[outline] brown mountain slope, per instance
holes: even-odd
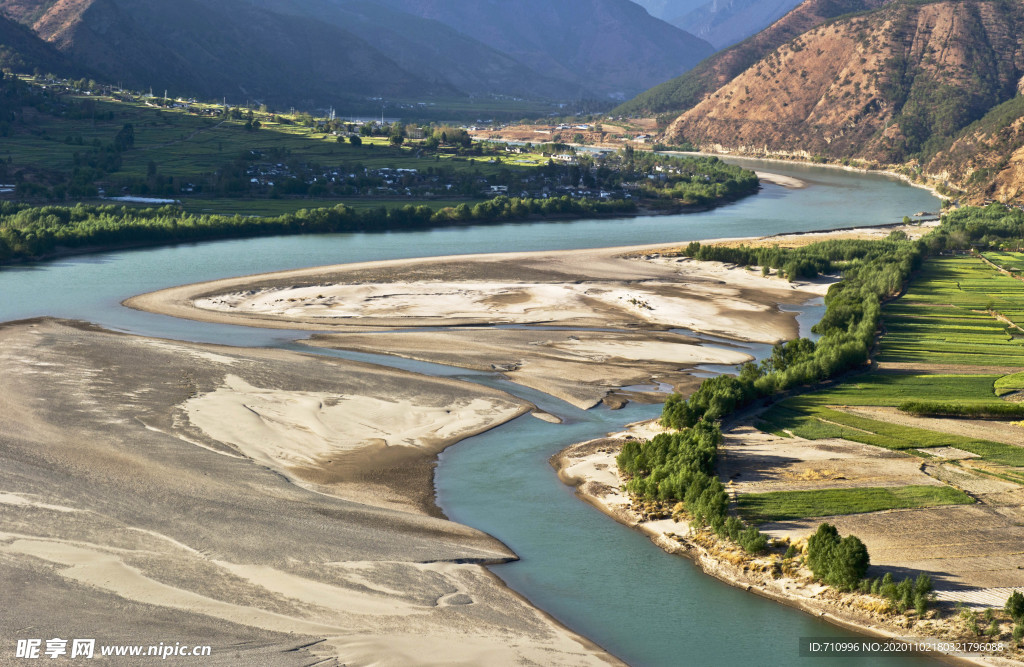
[[[874,12],[841,19],[810,30],[764,58],[677,118],[666,133],[673,142],[684,137],[704,147],[758,154],[820,155],[832,158],[859,158],[890,164],[928,158],[946,146],[964,127],[984,116],[994,106],[1017,95],[1024,68],[1024,4],[1016,1],[946,1],[934,2],[896,2]]]
[[[613,113],[625,115],[640,115],[673,112],[679,113],[694,106],[705,97],[790,40],[840,15],[875,9],[893,0],[806,0],[784,17],[757,34],[705,60],[692,70],[677,78],[657,86],[615,109]]]
[[[933,179],[956,184],[964,190],[972,201],[994,200],[1024,202],[1024,96],[1019,96],[995,108],[981,120],[969,126],[946,148],[940,151],[924,165],[924,173]]]

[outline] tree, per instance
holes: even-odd
[[[864,577],[870,564],[870,560],[867,548],[860,539],[853,535],[849,535],[841,540],[837,546],[826,582],[845,590],[850,590],[856,587],[857,583]]]
[[[362,139],[356,135],[351,135],[349,139],[350,144],[354,146],[360,146],[362,143]]]
[[[114,138],[114,146],[117,151],[122,152],[135,144],[135,136],[133,124],[126,123]]]
[[[1018,591],[1014,591],[1009,597],[1005,606],[1005,611],[1013,618],[1015,622],[1020,623],[1024,622],[1024,596]]]
[[[807,547],[807,564],[816,577],[828,584],[844,590],[852,590],[865,575],[870,564],[869,554],[866,547],[860,539],[851,535],[841,539],[835,526],[824,522],[809,539]]]

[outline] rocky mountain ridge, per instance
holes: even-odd
[[[1024,91],[1024,3],[999,0],[896,0],[867,11],[822,21],[768,52],[712,90],[694,96],[663,133],[666,143],[690,142],[710,151],[799,158],[895,168],[914,178],[947,187],[952,194],[962,191],[972,201],[999,198],[1017,201],[1022,191],[1024,159],[1020,96]],[[797,15],[806,14],[813,2],[806,2],[785,19],[751,40],[770,43],[770,33],[800,22]],[[731,72],[723,63],[739,58],[734,48],[710,59],[720,77]],[[702,74],[696,70],[686,76],[693,80]]]

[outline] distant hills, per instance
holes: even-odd
[[[623,95],[627,97],[691,68],[715,50],[709,43],[653,17],[630,0],[478,0],[378,0],[383,4],[403,12],[442,23],[512,56],[539,74],[575,84],[574,93],[580,95],[588,91],[604,95]]]
[[[624,112],[653,112],[676,116],[663,135],[668,142],[688,141],[707,149],[758,155],[786,155],[904,166],[911,172],[966,190],[973,199],[993,197],[1019,199],[1024,191],[1024,25],[1024,3],[995,0],[808,0],[768,30],[715,56],[684,76],[655,88],[619,108]]]
[[[719,49],[730,46],[759,32],[784,16],[803,0],[711,0],[697,9],[671,18],[669,22],[706,40]]]
[[[206,97],[246,98],[299,106],[323,106],[376,97],[416,99],[496,95],[565,100],[632,95],[683,72],[714,51],[710,44],[651,16],[629,0],[581,0],[502,2],[491,0],[217,0],[0,0],[0,11],[26,25],[69,60],[111,82]]]
[[[718,49],[728,47],[760,31],[781,18],[803,0],[634,0],[656,17],[660,18],[709,42]]]

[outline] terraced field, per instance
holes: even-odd
[[[982,253],[983,257],[994,264],[1009,271],[1014,272],[1024,271],[1024,254],[1019,253],[990,251]]]

